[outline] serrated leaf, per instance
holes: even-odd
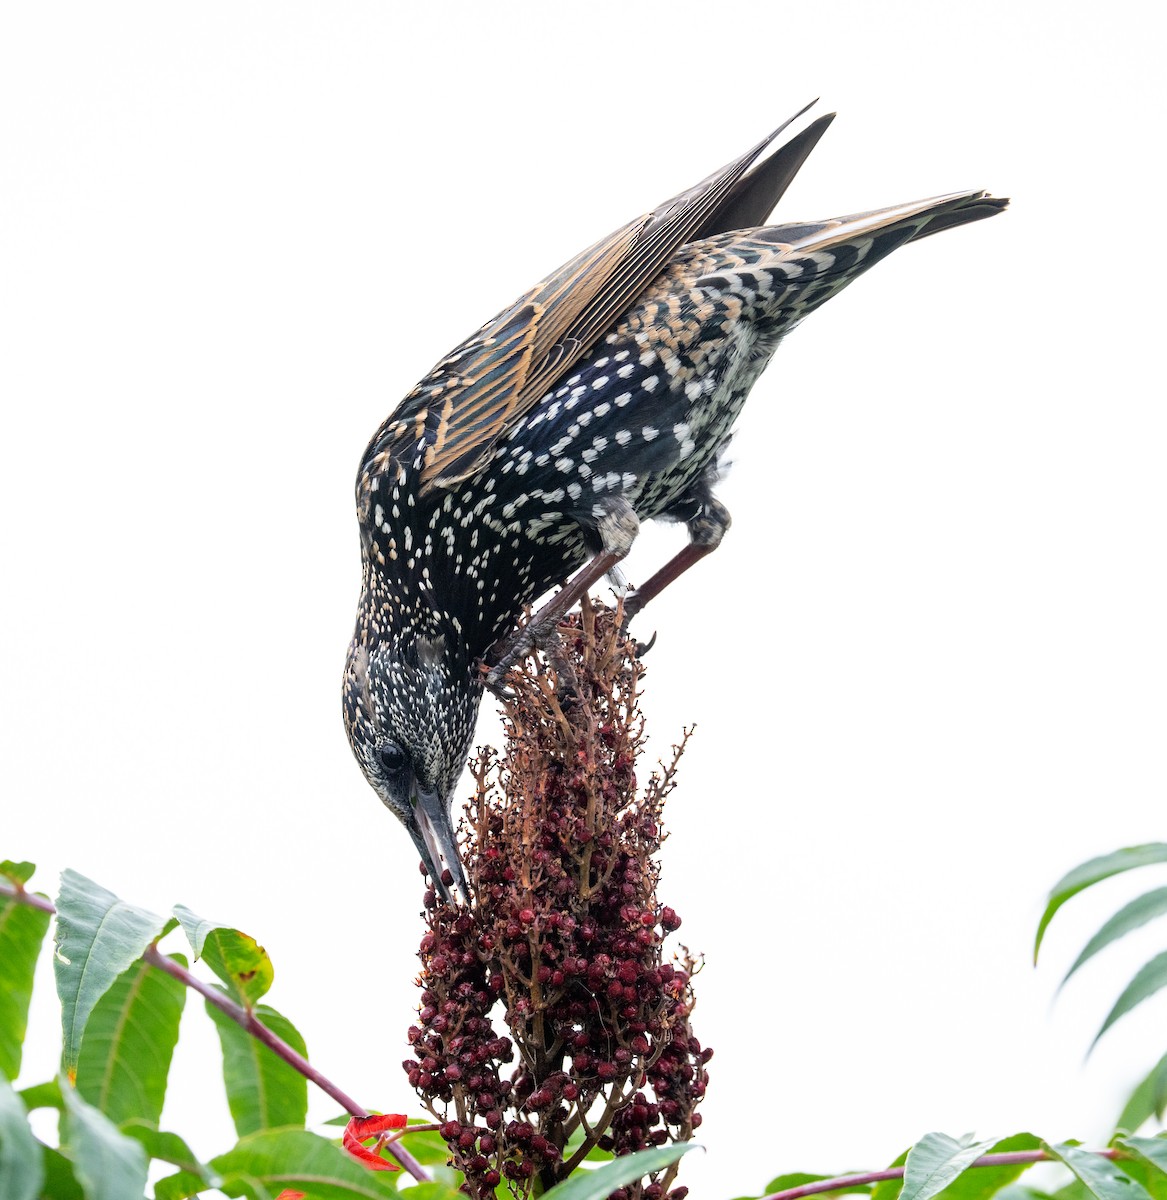
[[[8,1080],[0,1078],[0,1195],[6,1200],[37,1200],[45,1177],[43,1148],[33,1134],[29,1125],[27,1110]]]
[[[1093,1040],[1091,1049],[1111,1026],[1139,1004],[1167,985],[1167,951],[1163,951],[1147,962],[1136,974],[1119,997]]]
[[[909,1151],[906,1160],[901,1200],[931,1200],[960,1177],[977,1158],[981,1157],[993,1143],[992,1139],[975,1144],[967,1139],[957,1140],[943,1133],[933,1132],[924,1135]]]
[[[1138,1183],[1122,1172],[1119,1167],[1108,1159],[1065,1143],[1053,1144],[1043,1143],[1043,1147],[1055,1158],[1064,1163],[1096,1200],[1151,1200],[1148,1192]]]
[[[178,1039],[180,1021],[186,997],[186,986],[179,980],[139,959],[120,975],[96,1004],[87,1024],[77,1064],[76,1087],[85,1100],[105,1113],[116,1125],[136,1118],[155,1124],[160,1120],[173,1052]],[[173,958],[184,968],[187,960],[176,954]]]
[[[236,1130],[240,1137],[265,1129],[304,1125],[307,1111],[307,1082],[306,1078],[216,1007],[208,1002],[206,1008],[218,1030],[223,1056],[224,1078],[229,1106]],[[259,1005],[253,1010],[255,1016],[295,1050],[307,1057],[304,1040],[292,1023],[280,1013],[266,1005]]]
[[[670,1145],[636,1152],[615,1159],[591,1170],[577,1172],[545,1193],[545,1197],[557,1200],[606,1200],[612,1191],[637,1181],[649,1174],[666,1168],[695,1147],[692,1143]]]
[[[238,1001],[250,1009],[270,988],[274,977],[274,968],[266,951],[254,939],[238,930],[204,919],[182,905],[176,905],[173,910],[189,940],[196,959],[202,958]]]
[[[1146,924],[1156,917],[1167,913],[1167,886],[1153,890],[1137,897],[1125,905],[1108,920],[1088,942],[1069,969],[1060,984],[1060,990],[1082,965],[1107,946],[1128,933]]]
[[[1034,1164],[1025,1163],[984,1166],[965,1172],[940,1193],[940,1200],[987,1200],[1000,1194]],[[1031,1133],[1021,1133],[997,1141],[984,1152],[993,1154],[1040,1149],[1041,1140]]]
[[[37,1109],[45,1108],[62,1109],[64,1104],[59,1083],[56,1079],[23,1089],[18,1093],[26,1109],[31,1112]]]
[[[62,1005],[63,1045],[62,1062],[71,1079],[74,1073],[86,1024],[97,1002],[120,975],[144,952],[165,927],[166,919],[128,903],[70,868],[63,872],[57,907],[57,950],[54,964],[58,994]]]
[[[301,1130],[274,1130],[250,1135],[241,1139],[231,1151],[212,1160],[209,1165],[221,1178],[220,1188],[230,1197],[276,1195],[284,1188],[304,1190],[315,1200],[376,1200],[395,1195],[395,1175],[368,1170],[333,1143],[315,1134]]]
[[[89,1104],[70,1086],[62,1082],[62,1093],[65,1104],[62,1145],[72,1163],[74,1173],[88,1200],[139,1200],[144,1195],[148,1162],[146,1152],[139,1143],[123,1134],[104,1114]]]
[[[1152,1115],[1160,1119],[1167,1108],[1167,1054],[1165,1054],[1131,1093],[1116,1123],[1116,1128],[1134,1134]]]
[[[1033,959],[1036,963],[1045,931],[1059,908],[1076,894],[1102,880],[1134,868],[1167,861],[1167,843],[1151,843],[1122,849],[1090,860],[1069,871],[1051,890],[1036,933]]]
[[[1151,1166],[1167,1174],[1167,1139],[1160,1137],[1147,1138],[1143,1137],[1128,1136],[1119,1140],[1119,1145],[1131,1151]]]
[[[18,862],[5,859],[0,861],[0,876],[9,880],[15,885],[22,887],[30,880],[35,871],[35,864],[25,861]]]
[[[6,894],[0,892],[0,1076],[9,1080],[15,1079],[19,1073],[36,965],[44,938],[50,924],[51,914],[18,901]],[[6,864],[12,866],[31,867],[31,864]]]

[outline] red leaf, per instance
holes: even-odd
[[[275,1200],[306,1200],[306,1193],[291,1189],[283,1189]]]
[[[406,1115],[389,1113],[362,1117],[353,1117],[348,1124],[343,1135],[343,1148],[353,1156],[374,1170],[400,1170],[398,1166],[380,1157],[376,1150],[367,1149],[362,1142],[379,1136],[389,1130],[404,1128],[408,1124]]]

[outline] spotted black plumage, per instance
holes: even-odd
[[[743,403],[782,338],[796,323],[885,256],[910,240],[998,213],[1007,202],[972,191],[822,222],[766,226],[762,224],[833,117],[821,117],[750,171],[776,134],[687,192],[595,244],[496,317],[436,366],[377,431],[364,454],[356,483],[364,584],[343,684],[346,726],[355,755],[372,787],[406,825],[439,888],[442,858],[465,893],[450,822],[449,804],[470,747],[483,686],[480,662],[493,643],[511,630],[520,611],[595,555],[626,553],[642,520],[663,516],[687,523],[692,544],[688,559],[646,584],[647,595],[720,541],[730,517],[712,494],[719,457]]]

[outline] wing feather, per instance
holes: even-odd
[[[825,116],[781,148],[757,170],[745,174],[778,135],[805,112],[805,108],[748,151],[691,188],[613,232],[570,260],[492,321],[438,366],[407,398],[371,443],[364,474],[375,451],[401,462],[416,452],[423,436],[427,442],[421,474],[421,493],[455,484],[477,471],[504,435],[591,347],[667,264],[678,247],[697,237],[737,226],[731,223],[777,200],[831,119]]]

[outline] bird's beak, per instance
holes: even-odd
[[[467,904],[470,898],[452,827],[449,804],[438,792],[424,789],[415,778],[411,791],[412,819],[410,832],[430,875],[443,898],[450,903],[455,902],[450,889],[442,880],[443,860],[453,876],[453,881]]]

